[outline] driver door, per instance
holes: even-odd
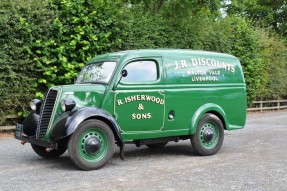
[[[126,64],[123,69],[127,71],[127,76],[122,78],[114,95],[114,115],[123,133],[133,133],[158,131],[158,132],[163,130],[164,124],[165,100],[163,79],[162,62],[161,58],[148,58],[144,59],[140,59],[131,61]]]

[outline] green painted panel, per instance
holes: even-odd
[[[106,89],[105,85],[97,84],[77,84],[73,85],[68,85],[53,87],[53,89],[57,89],[58,91],[58,95],[55,108],[53,112],[53,115],[51,119],[50,125],[47,132],[46,138],[47,140],[52,129],[54,124],[66,115],[62,115],[63,111],[61,107],[61,101],[64,99],[70,99],[74,100],[76,104],[75,109],[83,107],[93,106],[94,107],[98,107],[103,99],[104,94]]]
[[[175,56],[165,60],[166,73],[167,77],[166,80],[166,84],[211,84],[234,83],[244,83],[242,76],[242,71],[240,67],[238,59],[222,58],[214,57],[211,55],[204,57],[201,55],[191,55],[187,56],[179,57]]]
[[[117,121],[121,128],[122,132],[138,132],[138,133],[146,131],[159,131],[163,130],[164,125],[165,107],[165,98],[164,94],[160,91],[130,91],[126,92],[124,91],[120,91],[115,94],[114,113]]]
[[[195,132],[195,128],[201,116],[207,112],[212,112],[220,116],[224,121],[225,126],[227,130],[239,129],[244,127],[246,118],[246,90],[244,78],[241,66],[239,60],[233,56],[225,54],[201,51],[181,50],[134,50],[106,54],[93,58],[89,63],[105,61],[116,61],[117,65],[109,83],[105,84],[78,84],[56,87],[60,93],[56,102],[56,108],[51,119],[54,124],[59,118],[63,112],[60,105],[62,99],[73,99],[76,103],[76,108],[91,106],[102,108],[114,116],[121,129],[124,141],[171,136],[188,135]],[[157,65],[158,78],[154,81],[132,83],[130,82],[126,83],[120,82],[122,70],[130,63],[145,60],[154,61]]]

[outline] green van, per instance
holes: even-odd
[[[30,104],[32,111],[22,124],[16,124],[15,138],[21,140],[22,144],[29,142],[36,153],[45,158],[53,158],[58,157],[68,150],[71,160],[80,168],[84,170],[92,170],[101,168],[107,163],[114,153],[115,145],[120,146],[120,157],[124,158],[124,145],[132,143],[138,146],[145,145],[151,148],[158,148],[163,147],[170,141],[174,141],[190,139],[193,148],[197,154],[205,156],[217,153],[222,145],[224,137],[224,130],[234,130],[243,128],[246,120],[246,87],[242,69],[239,60],[232,55],[211,52],[186,50],[156,49],[154,50],[134,50],[111,53],[98,56],[89,61],[79,74],[75,84],[51,87],[46,93],[44,100],[33,99]]]

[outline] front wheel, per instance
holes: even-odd
[[[203,115],[203,116],[200,120],[197,127],[196,132],[195,134],[191,136],[191,143],[194,149],[199,155],[206,156],[216,154],[220,149],[222,145],[224,137],[224,130],[223,125],[220,119],[215,115],[210,113],[207,113]]]
[[[114,152],[115,145],[115,141],[114,136],[109,126],[105,123],[99,120],[89,120],[82,123],[70,138],[68,145],[68,150],[71,160],[80,168],[84,170],[93,170],[98,169],[102,167],[109,161],[112,156]]]
[[[67,149],[67,147],[65,146],[59,146],[57,150],[52,150],[48,152],[47,152],[45,147],[42,147],[37,145],[31,144],[32,149],[40,156],[44,158],[49,159],[56,158],[62,155]]]

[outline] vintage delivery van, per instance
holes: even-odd
[[[32,111],[23,123],[16,126],[15,138],[29,143],[37,154],[45,158],[51,158],[58,157],[68,149],[71,160],[80,168],[84,170],[98,169],[104,166],[112,156],[116,145],[120,147],[121,158],[123,158],[125,144],[132,143],[138,146],[145,145],[151,148],[159,148],[164,146],[170,141],[174,141],[190,139],[195,152],[201,155],[212,155],[218,152],[222,145],[224,137],[224,130],[236,130],[244,127],[246,118],[246,86],[240,62],[236,57],[226,54],[202,51],[182,50],[171,50],[134,50],[111,53],[97,56],[87,63],[80,73],[74,85],[55,86],[49,89],[46,93],[44,100],[33,99],[30,104]]]

